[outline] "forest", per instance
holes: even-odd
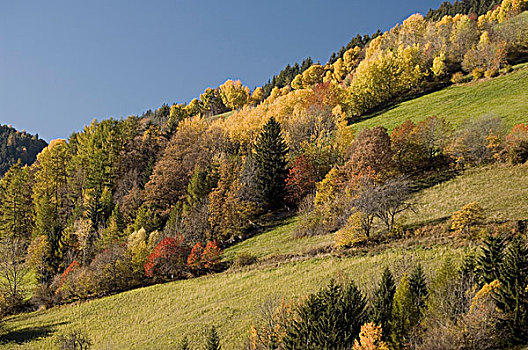
[[[246,268],[258,260],[250,251],[225,260],[223,252],[263,232],[279,222],[296,217],[289,242],[333,234],[332,253],[341,254],[380,247],[391,242],[431,232],[455,240],[463,239],[469,247],[459,259],[441,261],[433,279],[418,262],[399,275],[387,267],[372,280],[379,281],[370,291],[362,290],[353,278],[331,279],[320,289],[301,298],[275,300],[261,321],[255,320],[244,339],[246,349],[500,349],[528,343],[528,246],[526,220],[485,221],[485,203],[468,202],[443,221],[431,221],[421,225],[403,223],[400,218],[416,213],[415,195],[477,168],[522,166],[528,161],[528,125],[524,114],[513,125],[494,115],[484,115],[455,124],[447,118],[424,114],[419,121],[407,120],[390,128],[376,126],[359,128],[355,125],[402,103],[452,85],[473,84],[510,75],[528,58],[528,0],[505,0],[500,3],[485,1],[466,1],[444,4],[424,17],[416,13],[384,33],[356,37],[324,65],[308,59],[287,67],[267,83],[253,90],[236,80],[208,89],[188,103],[176,103],[122,119],[96,120],[68,137],[47,143],[35,136],[0,126],[0,254],[0,318],[113,295],[134,289]],[[206,335],[207,349],[219,349],[222,338],[213,324]],[[58,339],[63,345],[71,342],[92,343],[76,330]],[[189,349],[189,340],[178,339],[180,349]]]

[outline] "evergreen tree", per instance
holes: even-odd
[[[318,292],[309,296],[304,303],[300,305],[296,311],[297,315],[285,328],[284,349],[303,349],[307,350],[314,349],[348,349],[352,347],[354,339],[358,336],[361,326],[367,321],[366,301],[362,294],[352,281],[342,287],[332,281],[329,285]]]
[[[190,347],[189,342],[187,337],[186,336],[180,341],[178,349],[181,350],[190,350]]]
[[[375,298],[372,307],[372,312],[371,321],[383,327],[383,339],[387,339],[390,335],[390,323],[392,312],[394,296],[396,289],[393,276],[389,268],[386,268],[383,273],[381,282],[375,293]]]
[[[525,241],[517,237],[509,246],[504,255],[504,259],[499,269],[499,277],[500,287],[496,294],[495,299],[498,308],[507,315],[506,324],[514,341],[521,342],[528,340],[528,247]]]
[[[409,278],[409,289],[412,300],[413,307],[410,311],[410,321],[413,326],[418,324],[423,315],[425,308],[427,295],[428,295],[426,279],[421,265],[418,265],[411,274]]]
[[[288,149],[281,132],[281,125],[272,117],[264,126],[262,131],[256,140],[255,149],[255,157],[257,169],[257,174],[256,183],[260,199],[265,207],[271,209],[275,209],[282,204],[284,197],[285,180],[287,175],[286,164],[286,156]]]
[[[214,325],[213,325],[209,331],[205,346],[205,350],[219,350],[221,349],[219,336]]]
[[[411,295],[408,275],[404,273],[396,290],[394,297],[392,313],[392,317],[390,325],[391,329],[391,341],[395,349],[402,349],[408,340],[408,336],[412,327],[412,325],[410,321],[409,312],[413,306],[413,301]]]
[[[486,239],[485,239],[481,248],[481,256],[477,259],[478,264],[479,274],[483,283],[489,283],[499,278],[499,267],[503,262],[506,243],[505,239],[496,235],[488,235]]]

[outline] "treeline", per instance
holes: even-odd
[[[30,135],[24,131],[20,132],[9,126],[0,125],[0,179],[9,168],[20,160],[21,164],[26,165],[32,164],[35,160],[37,155],[47,144],[44,140],[39,139],[38,135]]]
[[[445,1],[436,9],[430,9],[426,15],[426,19],[431,20],[439,20],[445,16],[454,16],[457,14],[464,14],[469,15],[473,14],[477,16],[485,14],[489,11],[494,9],[497,6],[501,4],[500,0],[456,0],[452,3],[449,1]]]

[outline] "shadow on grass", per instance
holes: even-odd
[[[9,331],[0,336],[0,344],[5,345],[11,343],[15,343],[19,345],[35,340],[46,337],[51,336],[54,332],[57,326],[67,324],[67,322],[61,322],[59,323],[37,327],[30,327]]]

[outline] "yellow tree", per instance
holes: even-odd
[[[242,107],[248,103],[250,98],[250,91],[248,87],[242,85],[241,80],[232,81],[234,80],[227,80],[224,84],[220,85],[220,95],[224,104],[233,111]]]
[[[361,330],[359,336],[359,341],[356,339],[354,342],[353,350],[389,350],[388,345],[382,341],[382,327],[375,324],[371,322],[372,323],[367,323],[361,326]]]

